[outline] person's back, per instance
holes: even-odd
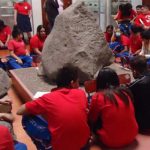
[[[130,65],[131,63],[131,68],[134,76],[136,80],[130,85],[130,89],[132,92],[134,97],[134,101],[135,113],[138,124],[141,131],[144,130],[149,130],[150,128],[150,119],[149,121],[150,115],[150,103],[149,99],[150,95],[150,73],[147,69],[147,65],[146,58],[143,56],[137,56],[132,59],[131,60]]]
[[[91,122],[97,126],[95,127],[93,126],[95,131],[98,136],[100,141],[104,144],[109,147],[116,148],[122,147],[126,145],[131,143],[135,138],[136,134],[137,136],[138,128],[134,114],[134,108],[132,103],[131,98],[127,89],[123,87],[119,87],[117,86],[119,82],[117,77],[115,80],[113,73],[112,75],[111,70],[106,68],[106,69],[101,70],[97,78],[97,84],[100,88],[92,98],[89,115],[90,122]],[[111,80],[109,76],[113,78]],[[110,75],[106,74],[109,73],[110,71]],[[99,83],[101,83],[100,87]]]
[[[86,142],[88,138],[89,134],[89,132],[87,124],[87,114],[86,110],[87,104],[87,100],[83,91],[79,89],[72,89],[62,88],[45,95],[37,100],[36,100],[35,104],[31,102],[26,104],[26,107],[31,114],[42,114],[46,119],[48,123],[48,127],[51,133],[52,137],[52,143],[51,141],[54,150],[79,150]],[[33,109],[33,105],[38,105],[43,107],[39,107],[35,107],[35,109]]]
[[[52,139],[49,144],[52,145],[53,150],[80,150],[85,145],[89,138],[90,134],[89,128],[87,122],[87,99],[85,93],[81,89],[77,89],[79,85],[78,84],[77,76],[75,70],[67,67],[64,67],[59,71],[57,79],[57,84],[58,88],[54,90],[53,89],[51,93],[46,94],[39,98],[31,102],[26,103],[18,112],[18,114],[23,114],[27,112],[28,114],[35,115],[41,114],[46,120],[48,123],[48,128],[51,135]]]

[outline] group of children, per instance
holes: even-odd
[[[149,96],[150,84],[150,73],[147,66],[146,59],[144,56],[135,56],[130,62],[133,75],[136,80],[128,86],[120,86],[119,79],[117,73],[113,70],[107,67],[100,70],[96,79],[96,90],[89,105],[87,103],[87,98],[83,90],[79,89],[78,68],[68,64],[58,70],[55,82],[56,82],[57,87],[49,93],[42,96],[21,106],[17,112],[18,115],[23,115],[22,123],[23,127],[34,143],[38,150],[71,150],[93,150],[94,148],[99,150],[104,147],[119,148],[126,146],[134,141],[139,131],[143,133],[149,132],[150,126],[149,118],[150,114]],[[8,146],[4,142],[2,146]],[[7,122],[6,118],[2,119]],[[0,147],[2,144],[0,140]]]
[[[124,61],[128,63],[128,60],[132,57],[136,55],[145,55],[148,59],[148,63],[149,65],[150,43],[149,45],[150,37],[150,11],[148,7],[149,6],[145,6],[139,5],[136,7],[136,12],[132,9],[132,5],[128,3],[126,4],[121,4],[119,7],[119,9],[117,15],[116,14],[115,19],[117,22],[118,26],[116,29],[111,25],[109,25],[106,29],[105,36],[106,40],[109,44],[109,46],[112,50],[115,56],[121,58],[122,62],[123,66],[124,64],[123,60]]]
[[[21,29],[16,26],[15,25],[11,34],[11,30],[8,26],[7,27],[1,19],[0,21],[0,49],[5,49],[7,48],[10,52],[10,56],[9,56],[5,58],[1,58],[0,66],[5,69],[6,67],[6,66],[10,69],[15,69],[31,67],[32,65],[33,58],[37,57],[41,57],[41,53],[43,46],[44,42],[46,38],[47,37],[45,28],[43,25],[39,25],[37,28],[37,34],[33,36],[30,40],[30,48],[27,47],[23,39],[23,33]],[[12,34],[12,38],[11,40],[11,36]]]

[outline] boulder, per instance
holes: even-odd
[[[10,88],[10,80],[6,72],[2,69],[0,69],[0,97],[7,93],[9,88]]]
[[[111,51],[108,46],[104,38],[104,34],[99,28],[95,14],[91,11],[89,9],[86,4],[82,1],[78,1],[78,2],[73,4],[65,10],[64,10],[62,14],[58,15],[55,22],[54,27],[50,34],[46,39],[42,53],[42,64],[40,70],[43,70],[44,74],[52,81],[55,80],[56,74],[59,69],[63,66],[68,63],[78,67],[80,71],[79,76],[80,81],[83,82],[88,79],[93,78],[95,74],[98,70],[104,66],[109,65],[112,61],[113,56]]]

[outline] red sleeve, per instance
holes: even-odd
[[[115,19],[117,20],[121,20],[122,18],[122,16],[121,11],[117,11],[119,12],[117,13]]]
[[[132,10],[132,14],[133,18],[137,16],[137,14],[135,10]]]
[[[14,45],[13,40],[12,40],[8,42],[8,48],[10,51],[14,51],[15,49]]]
[[[14,8],[16,10],[18,10],[18,5],[19,4],[15,3]]]
[[[8,25],[5,29],[5,32],[8,34],[6,35],[11,35],[11,29]]]
[[[46,98],[47,97],[43,96],[39,98],[30,102],[28,102],[25,104],[27,111],[31,114],[36,115],[41,114],[45,114],[46,112],[46,105],[47,107],[46,103],[47,105]]]
[[[9,128],[3,127],[5,126],[0,126],[0,133],[1,131],[0,136],[0,149],[3,150],[14,150],[14,146],[12,137],[8,129]]]
[[[28,9],[31,10],[32,8],[32,6],[28,3],[27,2],[28,5]]]
[[[128,46],[129,48],[130,42],[130,41],[128,37],[123,35],[122,37],[121,35],[121,42],[123,46]]]
[[[102,106],[103,96],[102,94],[96,94],[94,95],[93,95],[90,107],[89,114],[89,118],[90,122],[94,122],[93,123],[97,121],[97,120],[100,115],[100,111]]]
[[[30,47],[33,48],[39,48],[38,45],[38,40],[37,36],[33,36],[30,41]]]
[[[140,16],[137,16],[134,22],[135,25],[138,26],[142,26],[142,23],[141,24],[140,19],[142,21],[142,15],[138,15]]]

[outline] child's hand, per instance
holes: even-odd
[[[22,60],[19,58],[18,57],[17,61],[19,64],[23,64]]]

